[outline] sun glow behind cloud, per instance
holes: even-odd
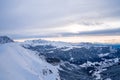
[[[113,21],[111,22],[100,23],[96,24],[92,23],[89,24],[88,22],[81,24],[83,23],[80,24],[76,23],[72,23],[67,25],[56,28],[55,27],[55,30],[59,32],[59,31],[64,32],[69,32],[74,33],[85,32],[89,31],[102,30],[113,29],[120,28],[120,22],[118,21]],[[54,29],[53,29],[53,30],[54,30]]]
[[[120,36],[75,36],[73,37],[58,37],[48,38],[44,38],[42,39],[53,41],[59,41],[70,42],[74,43],[85,42],[100,43],[120,43]]]

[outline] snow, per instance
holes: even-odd
[[[68,47],[64,49],[60,49],[63,51],[68,51],[74,48],[71,47]]]
[[[108,79],[104,79],[107,80],[113,80],[110,78],[106,78]]]
[[[107,69],[98,68],[100,69],[98,69],[92,74],[93,78],[94,76],[96,80],[102,80],[101,74],[99,74]]]
[[[85,67],[83,68],[89,67],[94,65],[95,70],[92,75],[95,79],[96,80],[103,80],[101,76],[101,72],[105,71],[106,69],[107,71],[107,67],[109,67],[119,62],[119,58],[115,58],[113,59],[105,59],[104,61],[98,62],[93,62],[87,61],[87,62],[82,64],[82,65],[79,66],[81,67]],[[112,80],[110,78],[106,78],[108,79],[104,79],[107,80]],[[95,66],[95,64],[101,65],[99,66]]]
[[[96,64],[89,61],[87,61],[87,62],[82,64],[82,65],[79,66],[82,67],[88,67],[92,65],[94,65]]]
[[[50,51],[47,53],[53,53],[55,51]]]
[[[70,61],[73,61],[75,59],[72,57],[71,56]]]
[[[106,53],[102,54],[102,53],[97,56],[102,57],[104,57],[109,55],[111,53]]]
[[[27,44],[32,46],[38,46],[38,45],[51,45],[57,48],[65,48],[65,47],[68,49],[65,49],[65,50],[70,50],[70,49],[74,48],[74,47],[81,48],[81,46],[79,46],[73,43],[61,42],[60,41],[46,41],[46,40],[41,40],[40,38],[39,40],[31,40],[31,41],[29,40],[29,41],[26,41],[23,43],[23,46],[24,44]],[[63,49],[64,50],[64,49]]]
[[[58,80],[56,79],[60,80],[60,78],[58,72],[57,67],[50,64],[41,59],[36,55],[35,56],[34,52],[28,50],[15,43],[6,43],[8,44],[4,44],[0,45],[0,80]]]

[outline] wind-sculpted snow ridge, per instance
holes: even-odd
[[[60,78],[58,72],[57,67],[50,64],[41,59],[36,55],[35,54],[35,53],[29,50],[25,49],[19,45],[15,43],[9,43],[7,44],[1,45],[0,48],[0,80],[60,80]]]

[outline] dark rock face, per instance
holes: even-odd
[[[60,63],[60,59],[56,58],[46,58],[46,61],[49,63]]]
[[[80,67],[73,64],[68,63],[64,63],[60,65],[61,70],[59,70],[59,75],[60,73],[61,80],[94,80],[92,77],[87,74],[86,75],[86,71]]]
[[[15,42],[13,40],[6,36],[0,36],[0,44],[8,43],[13,42]]]
[[[110,78],[112,80],[120,80],[120,65],[118,64],[119,65],[114,65],[110,67],[105,71],[101,73],[101,74],[104,80],[105,79]]]

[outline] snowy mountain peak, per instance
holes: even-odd
[[[0,44],[8,43],[13,42],[15,42],[13,40],[6,36],[0,36]]]

